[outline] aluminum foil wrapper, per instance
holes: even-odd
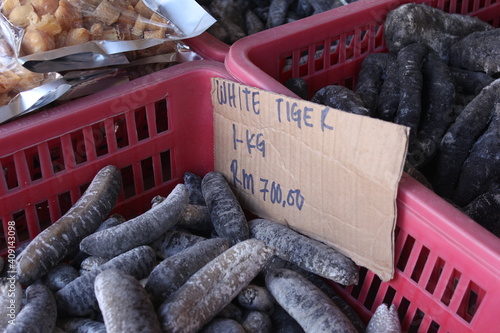
[[[127,71],[123,68],[101,68],[101,69],[78,71],[74,71],[66,73],[63,78],[71,87],[67,92],[58,98],[58,101],[64,101],[90,95],[114,86],[130,81]]]
[[[69,71],[62,75],[58,73],[43,74],[30,72],[17,64],[25,73],[43,78],[36,87],[17,93],[15,97],[11,98],[8,104],[0,107],[0,123],[15,119],[55,102],[65,102],[69,100],[93,94],[111,87],[128,82],[139,77],[158,71],[179,63],[203,59],[198,54],[192,51],[188,46],[181,42],[176,42],[173,50],[170,45],[166,49],[172,52],[147,56],[132,61],[125,66],[113,67],[105,67],[87,70]],[[145,55],[155,50],[150,50]]]
[[[47,79],[47,82],[41,85],[26,91],[22,91],[12,98],[8,104],[0,107],[0,124],[31,112],[49,104],[65,94],[72,86],[59,76],[59,78]]]
[[[23,5],[18,1],[0,1],[0,123],[12,120],[48,105],[55,101],[65,101],[94,93],[181,62],[202,59],[183,43],[182,39],[194,37],[202,32],[215,21],[193,0],[32,0],[29,4]],[[61,47],[63,38],[66,43],[75,43],[83,39],[98,36],[104,40],[93,40],[79,44]],[[49,44],[55,48],[45,51],[39,51]]]

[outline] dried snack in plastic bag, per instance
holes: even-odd
[[[32,83],[41,79],[41,75],[33,73],[33,75],[21,66],[17,60],[19,44],[23,36],[24,32],[22,29],[17,28],[8,22],[3,15],[0,15],[0,94],[10,93],[12,91],[16,92],[28,89],[32,86]]]
[[[17,28],[9,23],[3,15],[0,15],[0,123],[7,121],[33,109],[38,108],[51,102],[57,98],[69,88],[61,78],[61,76],[55,73],[48,73],[44,74],[31,72],[22,66],[17,59],[19,47],[23,34],[23,30]]]
[[[17,93],[28,90],[38,86],[43,83],[46,78],[44,74],[30,72],[16,62],[16,61],[8,63],[0,63],[0,93],[9,95],[13,98]]]
[[[62,71],[95,68],[105,66],[127,64],[129,60],[122,53],[146,49],[170,41],[176,41],[197,36],[214,23],[215,19],[193,0],[50,0],[46,1],[32,0],[27,3],[12,0],[2,4],[2,12],[12,24],[25,30],[21,45],[20,61],[26,68],[36,72]]]
[[[54,101],[67,92],[71,87],[68,83],[57,74],[53,75],[47,75],[46,79],[43,84],[31,89],[19,93],[9,100],[8,104],[0,107],[0,123],[8,121],[38,109]]]
[[[102,1],[86,0],[73,0],[41,1],[31,0],[30,7],[26,12],[30,18],[28,26],[24,29],[13,25],[4,15],[0,14],[0,107],[0,123],[13,119],[47,105],[56,100],[63,101],[94,93],[101,90],[151,73],[178,63],[202,58],[180,40],[168,40],[153,31],[159,31],[163,34],[169,33],[159,15],[142,1],[137,2],[109,0]],[[148,15],[150,19],[143,28],[142,40],[154,40],[151,47],[143,43],[142,48],[134,49],[134,35],[126,26],[128,19],[130,26],[136,25],[136,20],[130,20],[135,5],[136,15]],[[41,50],[37,55],[44,59],[31,62],[35,70],[31,71],[21,65],[19,56],[28,47]],[[16,8],[23,6],[18,2],[3,2],[0,9],[11,17],[16,17]],[[81,14],[82,10],[73,10],[86,4],[93,5],[85,11],[93,10],[94,17],[85,19]],[[103,49],[99,43],[87,43],[93,38],[105,38],[111,43],[115,42],[127,44],[110,44]],[[67,55],[52,59],[50,55],[62,50],[73,49]],[[83,45],[90,46],[85,52],[72,53],[74,46],[64,47],[64,45],[73,45],[78,48]],[[120,16],[117,20],[109,18],[117,7],[121,7]],[[105,23],[117,22],[111,29]],[[42,51],[55,46],[61,49]],[[108,67],[121,64],[127,67]],[[85,25],[92,27],[86,30]]]

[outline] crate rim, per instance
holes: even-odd
[[[500,276],[500,239],[469,217],[464,214],[450,203],[443,199],[409,175],[404,173],[401,179],[399,186],[397,199],[400,203],[404,201],[405,208],[410,210],[414,214],[419,215],[423,223],[431,228],[444,239],[460,249],[465,254],[476,261],[480,263],[495,275]],[[480,249],[481,255],[469,248],[466,244],[472,241],[476,248]],[[439,228],[429,220],[438,218],[440,221]],[[453,216],[457,219],[450,219],[449,216]],[[417,209],[425,206],[425,210]],[[428,201],[422,198],[433,199]],[[423,210],[427,214],[422,214]]]
[[[141,89],[147,89],[148,86],[159,82],[164,79],[166,74],[173,79],[191,73],[206,71],[211,71],[214,75],[226,72],[224,65],[220,62],[215,60],[196,60],[178,64],[125,83],[112,87],[91,95],[85,96],[45,110],[38,111],[15,120],[0,125],[0,156],[5,156],[8,149],[8,154],[12,154],[20,150],[36,145],[38,142],[36,133],[33,133],[33,128],[37,129],[40,126],[44,126],[51,123],[61,126],[51,126],[64,131],[64,122],[71,122],[74,118],[74,114],[93,106],[107,101],[111,101],[121,94],[126,94]],[[53,132],[53,137],[57,137],[59,132]],[[78,130],[81,126],[75,126],[72,130]],[[96,118],[95,123],[101,120]],[[8,141],[4,138],[8,136]]]
[[[212,35],[205,31],[201,34],[195,37],[190,38],[185,40],[188,45],[196,52],[204,56],[206,59],[218,61],[223,63],[229,51],[230,46],[220,41]]]
[[[360,10],[366,11],[368,10],[372,11],[378,8],[385,8],[387,0],[358,0],[347,5],[339,7],[283,25],[268,29],[240,39],[231,46],[224,62],[227,71],[237,80],[243,83],[245,78],[249,72],[253,73],[253,79],[259,82],[259,88],[267,90],[273,87],[273,91],[290,97],[301,98],[280,84],[280,82],[263,71],[249,59],[249,54],[263,50],[270,45],[277,45],[285,34],[288,38],[292,38],[296,35],[300,35],[296,41],[304,41],[300,36],[310,29],[321,30],[317,28],[330,25],[333,20],[340,21],[349,19],[349,13],[353,15]],[[314,35],[307,40],[307,44],[324,40],[320,36]],[[412,1],[410,0],[399,0],[394,3],[404,4]],[[247,68],[244,72],[239,66]],[[418,0],[414,2],[421,2],[425,0]],[[342,28],[342,23],[337,25]],[[272,85],[267,83],[272,81]]]

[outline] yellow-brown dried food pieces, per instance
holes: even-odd
[[[0,68],[0,93],[7,93],[13,89],[17,84],[20,80],[20,76],[14,73],[13,71],[9,70],[2,65]]]
[[[118,22],[125,25],[132,26],[134,25],[136,20],[137,20],[138,15],[133,6],[129,4],[128,6],[122,8],[121,12],[120,10],[120,15],[118,19]]]
[[[124,40],[158,38],[165,38],[166,34],[171,34],[175,32],[174,28],[168,20],[152,10],[141,0],[128,0],[122,1],[110,0],[7,0],[2,2],[2,13],[16,26],[26,29],[25,35],[22,45],[22,55],[28,55],[47,51],[66,46],[73,46],[93,40]]]
[[[0,106],[3,106],[9,103],[12,98],[16,96],[20,92],[25,91],[36,87],[40,85],[44,79],[44,74],[35,73],[28,70],[21,66],[17,61],[13,60],[5,62],[3,58],[0,67]]]
[[[61,26],[64,30],[68,31],[70,29],[82,26],[82,12],[81,7],[71,5],[68,1],[64,0],[60,0],[59,5],[57,9],[54,14],[57,21]]]
[[[36,13],[40,16],[46,15],[47,14],[51,14],[53,15],[59,6],[59,0],[31,0],[31,4],[34,8]]]
[[[63,29],[53,14],[45,14],[41,16],[37,22],[33,22],[32,21],[31,26],[37,30],[42,31],[46,33],[51,36],[55,36],[61,33]]]
[[[91,33],[86,29],[82,27],[78,28],[71,29],[67,34],[66,37],[66,45],[68,46],[82,44],[91,40]]]
[[[8,93],[0,93],[0,106],[2,106],[8,104],[12,98]]]
[[[153,15],[154,11],[153,11],[141,0],[134,5],[134,7],[135,11],[140,15],[147,18],[151,17]]]
[[[14,71],[21,77],[21,79],[14,88],[14,90],[19,92],[24,91],[30,90],[38,86],[42,83],[45,78],[45,74],[32,72],[26,69],[22,65],[18,65]]]
[[[97,7],[94,11],[93,13],[93,17],[107,25],[111,25],[117,22],[120,16],[120,9],[114,6],[106,0],[103,0]]]
[[[43,52],[48,51],[54,49],[56,44],[55,41],[54,36],[51,36],[43,31],[29,26],[26,30],[21,44],[23,52],[26,54],[31,54]]]
[[[3,1],[2,2],[2,13],[7,17],[9,16],[13,9],[21,5],[19,0],[5,0]]]
[[[0,106],[7,105],[12,98],[14,93],[11,92],[21,80],[20,76],[14,72],[17,62],[13,58],[13,53],[11,48],[7,41],[1,38],[0,39]]]
[[[28,4],[29,5],[20,5],[16,7],[14,7],[8,16],[9,21],[13,24],[21,28],[25,28],[30,25],[30,18],[33,19],[33,15],[37,15],[36,14],[32,5]]]

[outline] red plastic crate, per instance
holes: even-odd
[[[209,77],[216,76],[231,79],[222,63],[211,61],[196,61],[178,65],[136,80],[22,119],[0,126],[0,215],[2,230],[0,250],[6,252],[6,233],[8,221],[16,221],[16,231],[20,242],[30,239],[60,217],[75,203],[98,170],[108,164],[115,164],[122,172],[124,187],[115,211],[127,217],[138,215],[150,207],[150,200],[157,194],[165,195],[180,181],[185,170],[201,174],[213,170],[213,120]],[[456,332],[476,331],[486,332],[499,326],[499,319],[494,316],[498,302],[500,245],[483,229],[473,225],[474,237],[468,235],[463,224],[472,223],[464,220],[436,227],[434,220],[450,213],[439,202],[427,203],[421,201],[423,188],[413,186],[414,179],[403,177],[398,198],[399,215],[396,254],[399,262],[396,277],[390,284],[380,284],[372,273],[361,270],[362,284],[348,293],[339,288],[348,299],[352,293],[359,298],[351,303],[366,320],[380,301],[391,299],[402,310],[407,303],[406,318],[412,322],[417,308],[429,315],[434,306],[440,310],[425,320],[434,320],[445,330]],[[453,313],[464,310],[463,304],[470,299],[477,308],[470,317],[463,318]],[[460,279],[453,293],[435,277],[440,272],[454,285],[455,278]],[[466,329],[456,329],[446,321],[459,321]],[[422,260],[426,257],[431,268],[422,269]],[[441,299],[451,301],[449,307],[440,306]],[[429,296],[422,285],[434,290],[434,294]],[[417,283],[411,276],[420,275]]]
[[[237,41],[230,48],[225,60],[226,68],[231,75],[242,83],[294,97],[298,97],[282,85],[288,78],[301,77],[308,83],[310,96],[320,88],[327,84],[339,84],[353,89],[363,60],[370,53],[387,52],[383,34],[383,23],[388,12],[405,3],[424,3],[451,13],[466,14],[480,18],[496,27],[500,27],[500,0],[419,0],[415,1],[403,0],[359,0],[346,6],[339,7],[325,12],[248,36]]]
[[[500,240],[488,231],[444,201],[407,174],[403,174],[399,187],[397,201],[397,218],[395,236],[395,277],[388,282],[381,282],[378,276],[364,268],[360,268],[360,283],[356,286],[345,287],[332,283],[334,287],[357,311],[366,323],[380,303],[394,303],[398,309],[404,332],[499,332],[500,320],[496,310],[500,304]]]
[[[225,58],[229,52],[230,46],[220,41],[213,36],[208,33],[209,32],[205,32],[198,36],[185,40],[186,44],[190,46],[192,50],[201,56],[205,59],[209,60],[213,60],[221,62],[224,62]]]
[[[404,331],[411,332],[500,332],[500,318],[496,309],[500,304],[500,239],[492,234],[447,202],[409,176],[404,174],[400,183],[397,201],[398,213],[395,242],[395,278],[389,282],[383,282],[373,273],[361,267],[361,280],[358,286],[345,288],[332,284],[366,321],[381,303],[394,303],[398,308]],[[383,23],[388,12],[402,4],[410,2],[424,3],[448,12],[476,16],[496,27],[500,27],[500,0],[433,0],[407,1],[379,0],[360,0],[345,6],[244,38],[233,44],[225,60],[226,69],[237,80],[248,85],[294,97],[298,97],[282,84],[289,78],[298,77],[305,79],[309,87],[309,98],[320,88],[328,84],[338,84],[354,89],[362,62],[369,53],[387,52],[383,34]]]
[[[0,213],[1,227],[0,248],[1,254],[6,255],[8,222],[15,221],[18,244],[33,238],[42,230],[58,219],[76,202],[95,175],[105,165],[114,164],[121,170],[124,189],[120,195],[115,211],[128,218],[138,215],[150,208],[152,198],[158,194],[167,195],[177,183],[182,182],[184,171],[191,171],[201,175],[213,170],[213,123],[210,76],[230,78],[221,62],[201,60],[177,65],[124,84],[0,126]]]

